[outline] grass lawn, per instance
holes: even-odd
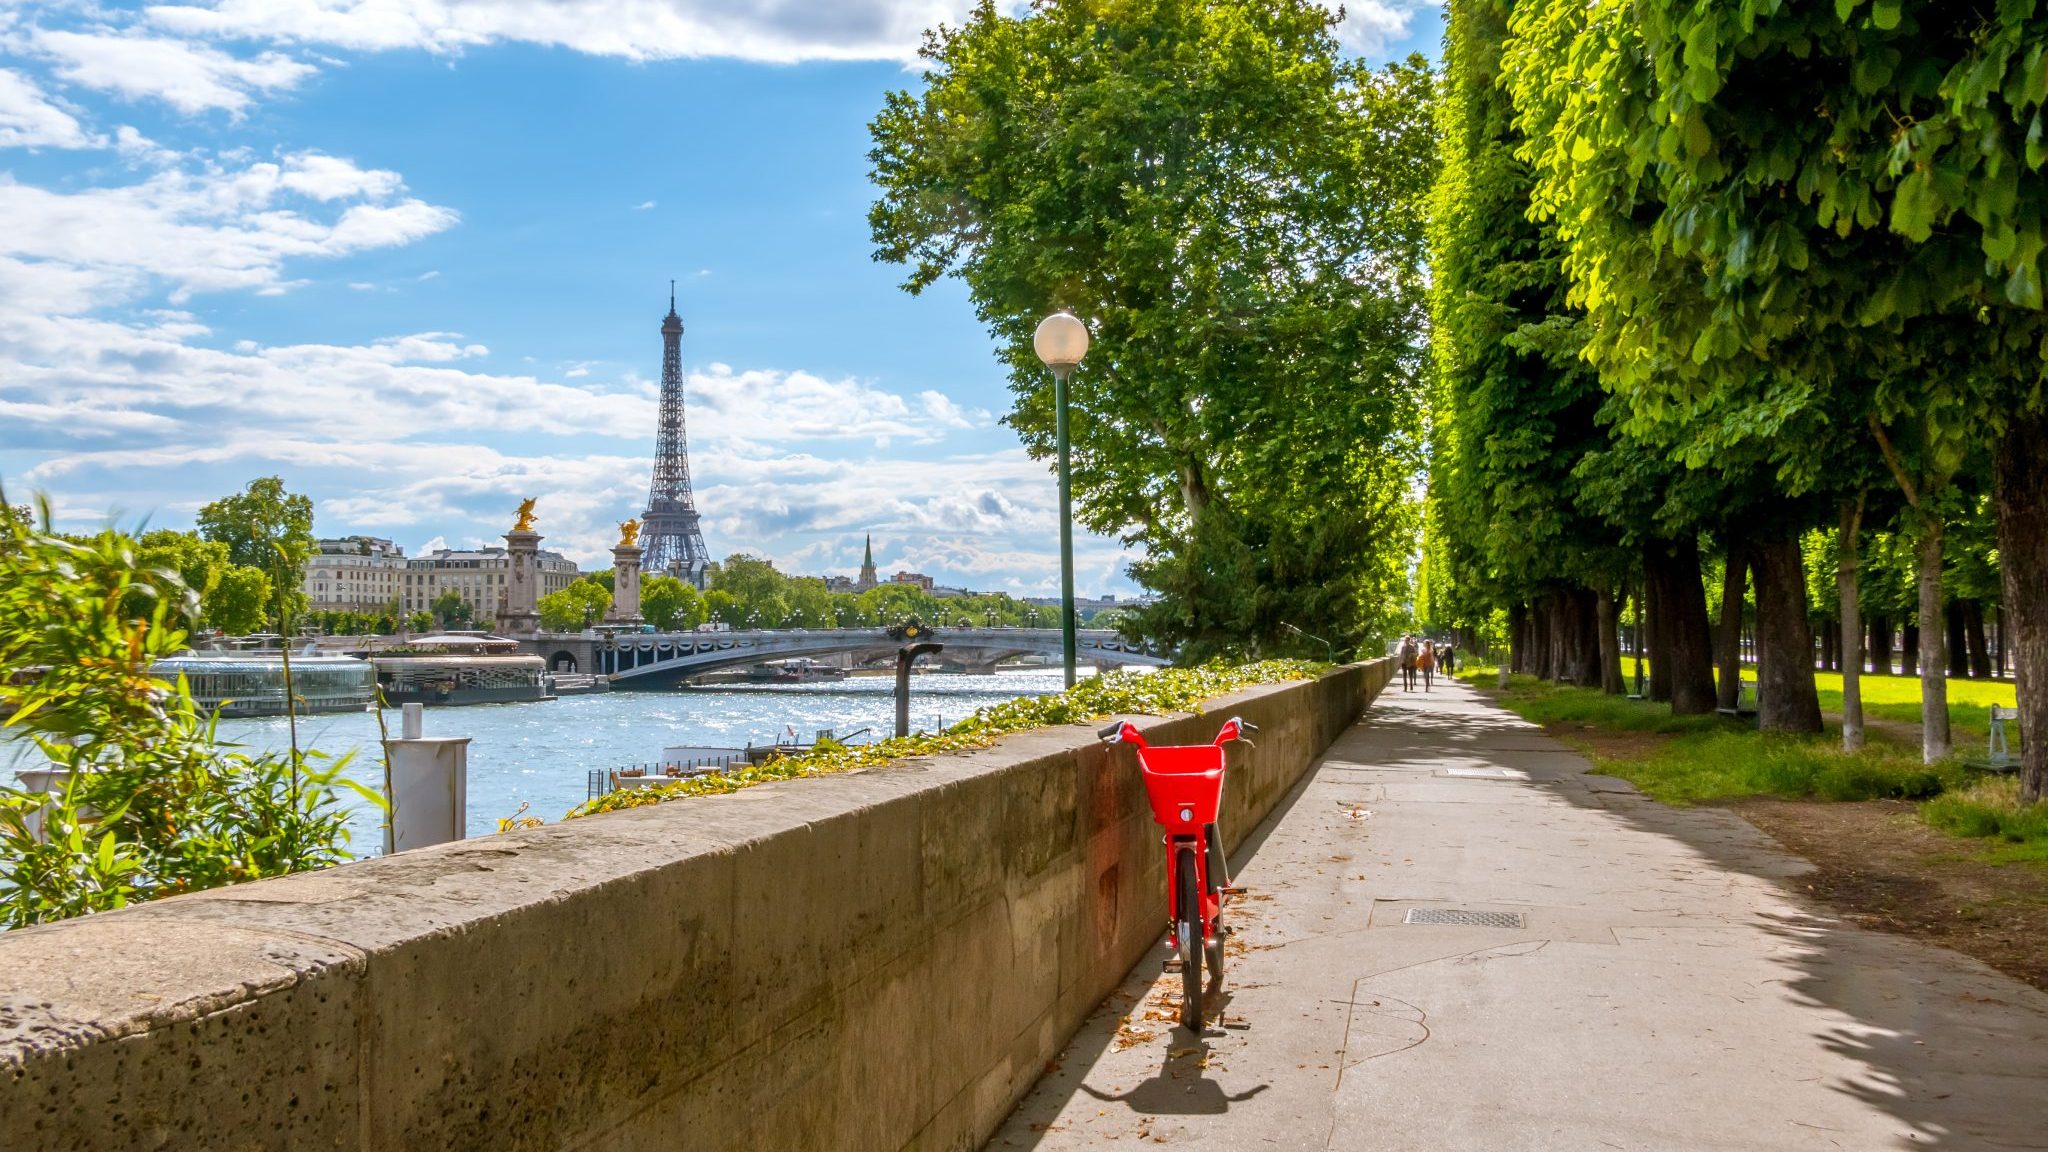
[[[2016,705],[2016,688],[2011,681],[1951,679],[1947,683],[1952,738],[1957,745],[1970,744],[1964,751],[1979,752],[1989,735],[1989,707],[1995,703],[2009,709]],[[1860,679],[1866,717],[1916,724],[1921,721],[1919,678],[1865,673]],[[1822,710],[1839,714],[1841,707],[1841,674],[1818,671],[1815,678]],[[2015,751],[2019,745],[2017,724],[2007,725],[2007,739]]]
[[[1471,667],[1457,677],[1485,690],[1501,705],[1577,744],[1594,758],[1601,772],[1625,779],[1659,802],[1684,805],[1766,796],[1792,800],[1853,801],[1879,799],[1922,801],[1918,812],[1928,824],[1956,836],[1988,839],[1992,859],[2048,862],[2048,806],[2020,809],[2015,780],[1985,778],[1954,760],[1930,766],[1921,764],[1917,743],[1873,727],[1865,749],[1852,755],[1841,750],[1838,728],[1818,737],[1761,734],[1748,722],[1717,716],[1673,717],[1667,705],[1627,699],[1517,675],[1499,692],[1494,668]],[[1870,715],[1918,723],[1917,680],[1895,677],[1865,677],[1866,708]],[[1964,717],[1974,713],[1981,740],[1991,702],[2012,703],[2012,685],[1952,680],[1951,707],[1960,744]],[[1822,708],[1839,707],[1839,675],[1823,676]]]

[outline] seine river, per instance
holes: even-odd
[[[859,677],[838,682],[766,687],[719,687],[663,693],[619,692],[532,703],[426,709],[423,734],[436,737],[469,737],[467,831],[473,836],[495,831],[497,821],[527,804],[527,813],[552,823],[586,798],[588,772],[656,761],[664,747],[678,745],[740,746],[773,742],[792,729],[807,743],[818,729],[831,728],[843,738],[866,726],[872,733],[851,738],[858,743],[893,733],[893,677]],[[982,676],[935,673],[912,677],[912,729],[927,730],[957,721],[978,708],[1020,696],[1056,692],[1063,686],[1059,669],[1011,670]],[[350,774],[366,783],[382,782],[375,715],[345,712],[300,719],[300,746],[336,754],[356,751],[357,761]],[[283,718],[221,720],[220,737],[257,751],[288,748],[287,725]],[[374,810],[358,804],[352,848],[361,856],[381,850],[381,833]],[[400,717],[388,710],[385,717],[395,736]]]

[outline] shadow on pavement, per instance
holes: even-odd
[[[1714,808],[1671,808],[1644,797],[1625,781],[1597,775],[1583,755],[1521,718],[1497,709],[1487,715],[1435,710],[1414,696],[1386,698],[1326,754],[1335,757],[1360,730],[1372,729],[1373,768],[1440,768],[1446,758],[1471,755],[1528,773],[1527,784],[1578,807],[1603,811],[1639,831],[1681,842],[1706,866],[1745,874],[1769,883],[1789,906],[1779,915],[1760,909],[1749,923],[1784,943],[1782,984],[1800,1004],[1834,1010],[1850,1022],[1810,1033],[1824,1049],[1864,1065],[1865,1080],[1829,1083],[1829,1088],[1911,1127],[1918,1136],[1897,1139],[1898,1148],[2048,1148],[2048,999],[2035,989],[1957,953],[1925,943],[1849,925],[1808,901],[1795,880],[1813,869],[1732,811]]]

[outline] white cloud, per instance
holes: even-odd
[[[238,288],[284,290],[283,263],[294,257],[326,257],[407,244],[451,227],[458,219],[452,210],[409,198],[353,203],[332,221],[290,204],[291,197],[307,197],[324,206],[339,198],[390,197],[403,187],[393,173],[357,169],[347,161],[318,154],[297,154],[280,163],[260,162],[238,168],[166,169],[136,184],[60,192],[24,184],[0,174],[0,217],[10,225],[0,232],[0,258],[11,258],[25,266],[90,271],[130,286],[147,276],[169,281],[177,293]]]
[[[1441,0],[1346,0],[1342,3],[1323,0],[1333,13],[1341,12],[1345,18],[1337,25],[1336,36],[1344,46],[1363,55],[1378,57],[1394,44],[1410,36],[1416,15],[1441,7]]]
[[[781,63],[809,60],[913,60],[925,29],[962,23],[973,7],[972,0],[445,0],[404,4],[383,0],[198,0],[149,6],[146,18],[159,29],[184,35],[325,45],[362,50],[422,49],[445,54],[509,41],[562,47],[589,54],[634,59],[722,57]],[[1325,0],[1332,11],[1345,13],[1336,35],[1354,51],[1375,56],[1410,33],[1417,14],[1439,6],[1438,0]]]
[[[319,153],[307,152],[287,157],[279,182],[284,189],[322,201],[367,197],[380,199],[394,194],[403,188],[403,182],[397,173],[385,170],[364,170],[356,167],[351,161]]]
[[[56,73],[69,82],[138,99],[159,99],[188,114],[216,108],[240,114],[257,94],[292,88],[317,69],[273,51],[245,59],[217,49],[184,41],[101,30],[89,32],[37,29],[32,35],[33,48],[56,61]]]
[[[717,362],[686,379],[686,396],[693,435],[700,427],[710,435],[738,441],[775,440],[868,440],[882,446],[898,439],[923,444],[939,440],[947,430],[975,427],[960,408],[941,393],[924,392],[913,400],[851,378],[829,380],[807,372],[739,371]]]
[[[653,209],[657,206],[657,202],[651,199],[641,203],[635,207],[637,211],[644,211]]]
[[[0,68],[0,147],[50,147],[68,149],[98,147],[102,142],[84,129],[76,118],[52,102],[32,80],[16,71]]]
[[[522,42],[564,47],[594,55],[647,59],[721,56],[772,62],[913,58],[923,31],[942,22],[958,23],[971,6],[963,0],[458,0],[405,4],[381,0],[215,0],[211,3],[167,4],[147,8],[148,19],[158,27],[178,34],[328,45],[365,50],[416,48],[445,53],[501,42]]]

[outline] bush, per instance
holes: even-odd
[[[2048,861],[2048,803],[2023,807],[2019,804],[2017,780],[2011,778],[1986,779],[1929,800],[1919,808],[1921,816],[1930,825],[1956,836],[1993,839],[2019,848],[1998,853],[2009,858],[2026,858]]]
[[[700,795],[727,793],[769,781],[826,774],[884,765],[896,759],[987,747],[1003,734],[1047,726],[1082,722],[1120,714],[1164,714],[1198,709],[1202,701],[1251,685],[1305,679],[1318,675],[1324,666],[1296,660],[1271,660],[1237,667],[1214,663],[1193,668],[1163,670],[1146,674],[1114,673],[1087,679],[1058,694],[1020,698],[983,708],[940,733],[906,736],[855,747],[824,740],[804,754],[670,784],[618,790],[571,809],[568,819]]]
[[[109,529],[86,541],[63,540],[16,517],[0,517],[0,705],[12,748],[38,754],[67,781],[48,794],[0,786],[0,925],[11,927],[54,920],[152,898],[334,864],[346,859],[347,828],[339,790],[350,789],[381,805],[381,798],[340,777],[342,765],[314,753],[248,756],[218,744],[212,718],[200,716],[184,684],[170,685],[149,673],[151,661],[182,649],[185,634],[170,622],[190,613],[192,597],[176,573],[140,569],[133,540]]]

